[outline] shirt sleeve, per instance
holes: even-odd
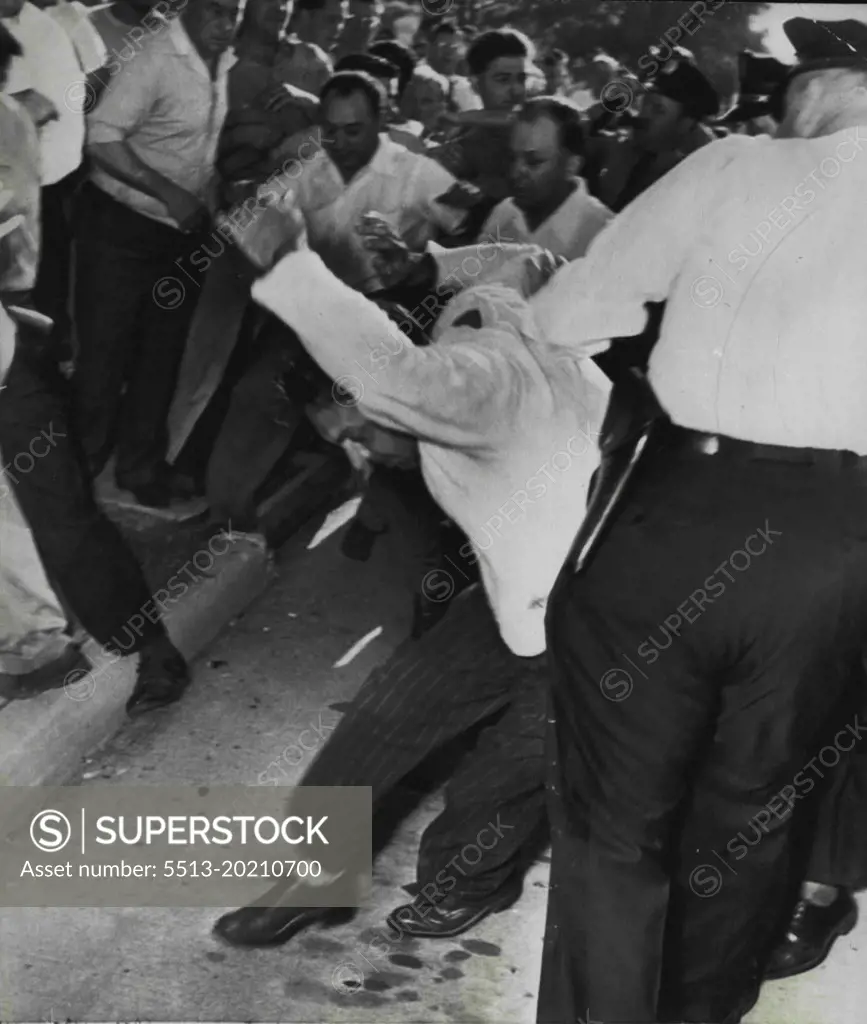
[[[109,80],[100,100],[92,112],[87,115],[87,141],[88,145],[125,141],[148,117],[157,99],[160,79],[158,66],[154,61],[146,58],[141,51],[134,60],[127,61]]]
[[[644,329],[647,317],[645,303],[664,301],[669,295],[693,243],[696,230],[712,209],[716,185],[722,172],[741,151],[742,138],[734,136],[703,147],[664,176],[615,217],[590,245],[586,256],[567,265],[535,296],[532,304],[537,325],[546,341],[570,347],[580,346],[588,356],[604,350],[611,338],[636,336]]]
[[[385,427],[409,433],[420,440],[452,448],[483,452],[495,447],[504,430],[517,420],[517,409],[527,391],[531,370],[509,354],[510,346],[523,343],[509,325],[483,332],[489,345],[474,343],[473,336],[482,337],[482,332],[467,331],[467,341],[416,348],[375,304],[334,277],[315,253],[305,252],[289,255],[253,287],[253,298],[295,330],[307,349],[327,374],[357,399],[362,413]],[[489,344],[494,333],[499,344]]]

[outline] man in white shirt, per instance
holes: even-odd
[[[4,0],[0,13],[6,26],[22,48],[22,56],[12,61],[6,87],[7,93],[18,99],[35,114],[40,135],[43,241],[39,271],[33,294],[34,305],[54,321],[56,339],[67,341],[71,330],[69,300],[71,248],[70,205],[78,179],[76,174],[81,164],[85,132],[83,107],[74,93],[83,76],[76,51],[67,33],[55,19],[27,0]],[[35,105],[48,102],[47,117]]]
[[[453,234],[461,225],[466,214],[437,202],[454,184],[454,178],[436,162],[391,140],[386,133],[387,98],[383,87],[367,73],[348,71],[335,74],[319,96],[322,115],[321,146],[309,139],[299,174],[265,184],[260,191],[264,196],[287,191],[304,212],[308,222],[311,245],[342,282],[367,294],[383,287],[358,230],[365,215],[375,212],[385,217],[413,251],[423,251],[428,240]],[[285,373],[285,346],[279,332],[275,344],[263,344],[263,349],[234,390],[242,401],[229,412],[214,446],[207,469],[207,492],[212,504],[227,518],[238,519],[250,496],[292,441],[295,431],[276,423],[270,414],[275,390],[272,381]],[[250,415],[250,402],[264,412],[257,418]],[[293,399],[300,418],[303,408]]]
[[[382,287],[357,231],[364,214],[377,212],[387,219],[412,250],[422,251],[429,240],[456,233],[466,215],[437,201],[456,183],[454,177],[434,160],[406,149],[384,135],[387,99],[380,84],[362,72],[342,72],[334,76],[321,93],[323,145],[304,165],[303,172],[289,187],[307,220],[311,247],[322,257],[326,264],[345,283],[364,292],[377,291]]]
[[[215,153],[226,110],[226,77],[234,59],[230,50],[238,15],[238,0],[190,0],[180,13],[144,39],[138,52],[112,76],[98,105],[88,116],[87,152],[91,162],[90,177],[81,194],[75,301],[80,350],[73,383],[79,432],[92,474],[98,474],[116,448],[115,479],[143,504],[163,508],[185,493],[182,483],[166,464],[166,422],[189,325],[195,309],[199,283],[184,267],[203,240],[216,196]],[[185,278],[197,287],[191,294]]]
[[[537,244],[559,256],[572,260],[582,257],[590,243],[613,216],[610,210],[589,194],[580,173],[584,147],[584,140],[580,112],[568,102],[552,97],[540,97],[527,102],[518,114],[511,138],[513,160],[511,172],[513,195],[496,206],[480,231],[480,238],[503,238],[513,242]]]
[[[446,303],[429,347],[417,348],[371,303],[339,283],[316,254],[303,250],[287,256],[254,287],[254,297],[294,329],[317,362],[334,380],[363,380],[360,410],[375,422],[418,438],[423,474],[433,496],[470,539],[465,554],[478,561],[484,586],[464,593],[444,620],[418,641],[404,644],[381,670],[371,676],[350,712],[305,778],[305,785],[370,784],[378,799],[429,752],[478,723],[487,725],[472,758],[449,783],[448,810],[426,832],[420,853],[419,890],[427,908],[399,907],[388,919],[395,931],[420,937],[454,936],[514,902],[520,892],[522,852],[543,823],[544,606],[572,534],[569,509],[583,504],[598,455],[595,442],[608,394],[608,383],[591,361],[537,341],[532,296],[554,264],[539,248],[486,244],[442,254],[444,266],[459,257],[458,267],[430,297]],[[287,908],[280,892],[273,891],[257,904],[221,919],[217,933],[236,945],[256,945],[288,937],[317,915]],[[266,211],[253,228],[263,245],[247,232],[238,242],[265,269],[287,238],[274,211]],[[480,865],[454,865],[469,838],[499,818],[502,832]],[[426,576],[423,586],[436,595],[454,588],[445,572]],[[315,292],[322,303],[315,308],[301,298]],[[269,239],[269,217],[277,228]]]
[[[866,365],[862,354],[867,243],[850,225],[867,189],[867,26],[796,19],[786,27],[802,60],[786,95],[785,138],[730,137],[701,148],[641,195],[602,234],[584,259],[566,266],[537,298],[537,323],[548,341],[581,352],[642,330],[647,302],[667,301],[658,342],[649,361],[649,383],[665,413],[636,448],[637,470],[598,547],[577,575],[570,555],[549,603],[546,630],[553,671],[550,792],[552,875],[538,1021],[560,1024],[580,1016],[616,1023],[657,1020],[736,1024],[752,1005],[789,896],[788,855],[804,824],[800,799],[817,784],[810,765],[836,736],[845,751],[854,682],[863,707],[862,647],[867,623],[867,458]],[[598,518],[592,501],[575,553]]]

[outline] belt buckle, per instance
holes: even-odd
[[[714,435],[703,435],[696,440],[696,449],[703,454],[708,455],[713,455],[718,453],[720,448],[720,441],[718,436]]]

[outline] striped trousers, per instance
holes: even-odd
[[[481,585],[473,586],[458,597],[446,617],[417,641],[406,640],[383,665],[374,670],[303,779],[303,786],[371,786],[375,810],[389,792],[434,752],[477,728],[474,745],[462,758],[446,787],[446,808],[424,833],[419,854],[418,882],[464,903],[483,902],[516,879],[535,840],[546,829],[544,756],[546,689],[546,657],[520,658],[504,645]]]

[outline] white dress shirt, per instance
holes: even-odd
[[[812,140],[732,136],[699,149],[629,205],[596,239],[585,258],[563,268],[537,297],[536,317],[545,338],[587,354],[605,349],[608,339],[637,334],[646,323],[645,302],[668,300],[660,335],[650,360],[649,378],[659,399],[676,424],[766,444],[848,450],[867,455],[867,361],[864,331],[867,320],[867,235],[861,231],[862,213],[867,211],[867,125]]]
[[[58,113],[57,119],[47,123],[39,130],[41,157],[41,184],[53,185],[80,167],[85,134],[84,119],[80,99],[83,74],[74,46],[67,33],[56,20],[27,0],[17,16],[3,19],[3,23],[21,46],[23,55],[12,59],[4,91],[11,96],[31,88],[52,102]]]
[[[505,642],[517,655],[534,656],[545,650],[544,614],[547,598],[583,516],[590,476],[598,464],[598,435],[609,392],[609,383],[597,368],[574,351],[539,343],[532,307],[517,291],[487,280],[457,295],[445,312],[433,346],[415,348],[378,307],[337,280],[316,254],[305,252],[290,255],[254,286],[253,297],[294,329],[322,368],[335,379],[350,376],[362,384],[361,412],[381,425],[417,436],[425,481],[440,506],[468,535]],[[450,326],[471,308],[480,312],[483,329]]]
[[[303,173],[289,183],[289,193],[304,213],[311,247],[321,255],[326,264],[341,280],[362,291],[371,292],[383,287],[372,265],[372,254],[364,248],[358,229],[363,213],[376,212],[384,215],[413,251],[422,251],[437,230],[454,234],[465,218],[465,213],[440,204],[435,200],[454,185],[455,178],[435,161],[424,155],[413,152],[382,134],[379,146],[370,163],[346,183],[322,146],[303,164]]]
[[[491,212],[480,233],[480,238],[501,240],[510,243],[534,243],[558,256],[573,260],[584,256],[590,243],[615,214],[589,193],[583,180],[578,178],[577,187],[552,215],[531,232],[524,214],[511,198],[505,199]]]
[[[214,79],[192,43],[179,17],[174,17],[159,31],[154,31],[141,42],[141,48],[112,75],[96,108],[87,117],[87,145],[124,141],[143,163],[209,205],[214,201],[216,148],[227,110],[227,75],[236,58],[230,50],[222,56]],[[94,166],[89,174],[93,183],[118,201],[155,221],[175,226],[163,203]]]

